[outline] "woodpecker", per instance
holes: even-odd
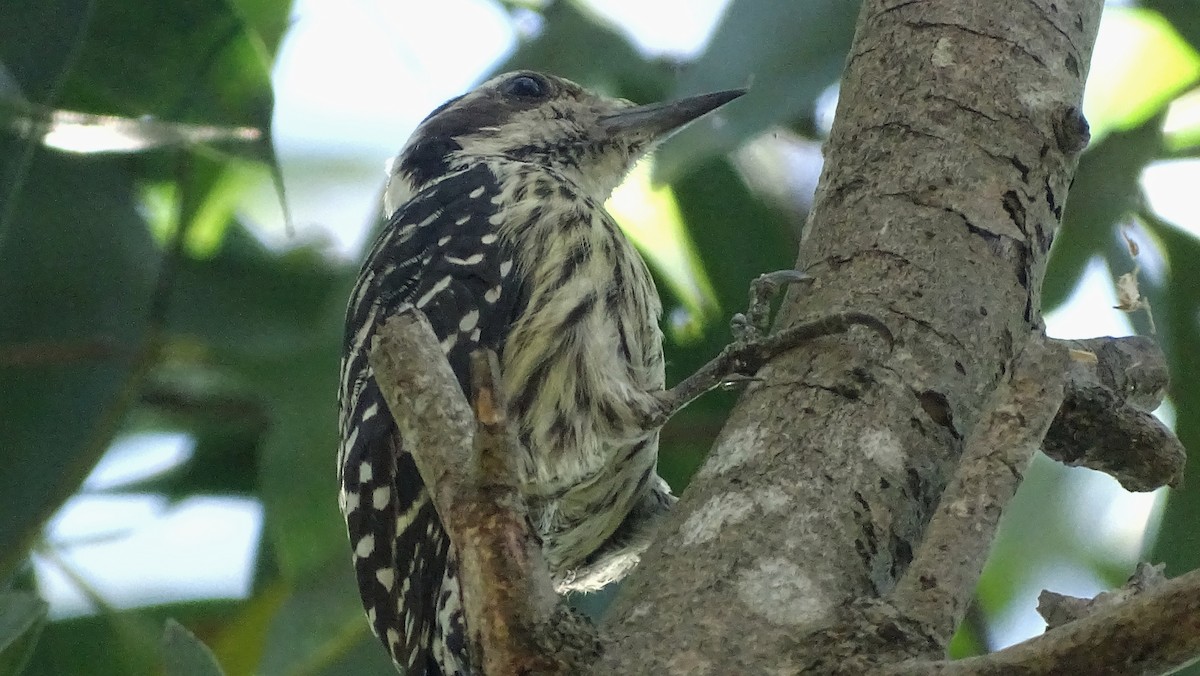
[[[667,484],[656,472],[658,429],[647,420],[661,420],[664,373],[659,297],[646,265],[602,205],[639,158],[677,129],[745,93],[734,89],[644,107],[598,95],[568,80],[530,71],[503,74],[437,108],[420,124],[392,164],[384,198],[387,223],[369,251],[349,300],[340,383],[339,503],[347,525],[358,586],[368,620],[399,669],[412,676],[470,675],[455,553],[367,360],[376,328],[395,313],[413,306],[426,314],[465,393],[470,396],[468,365],[471,351],[488,347],[500,355],[501,379],[518,436],[523,491],[557,591],[593,591],[623,576],[637,563],[658,517],[675,501]]]

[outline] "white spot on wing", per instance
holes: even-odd
[[[494,233],[489,233],[481,236],[480,240],[482,244],[489,245],[495,243],[499,237]]]
[[[423,506],[425,499],[423,487],[421,491],[409,506],[407,511],[397,516],[396,521],[396,532],[403,532],[415,518],[418,511]]]
[[[442,211],[440,210],[435,210],[432,214],[416,225],[419,228],[423,228],[428,226],[438,219],[442,215]]]
[[[390,487],[386,485],[377,488],[373,491],[372,498],[372,506],[377,510],[382,510],[387,507],[390,501]]]
[[[502,277],[507,277],[511,270],[514,262],[510,259],[502,262],[499,267],[499,272]]]
[[[483,261],[484,255],[481,253],[476,253],[466,258],[462,258],[450,256],[446,256],[445,260],[456,265],[475,265]]]
[[[366,483],[371,481],[373,477],[373,466],[368,462],[364,462],[360,464],[359,473],[359,479],[360,483]]]
[[[477,325],[479,317],[479,310],[472,310],[462,317],[459,323],[459,330],[465,332],[472,330]]]
[[[477,199],[483,195],[485,190],[483,186],[481,186],[469,193],[469,198],[473,199]]]
[[[359,508],[360,497],[357,492],[342,491],[340,496],[342,504],[342,513],[348,515]]]
[[[359,540],[355,547],[355,555],[361,558],[366,558],[374,551],[375,541],[374,535],[368,534]]]
[[[448,274],[436,283],[424,294],[417,300],[416,307],[423,308],[439,293],[449,287],[452,279]]]
[[[395,570],[391,568],[382,568],[376,571],[376,578],[384,588],[390,592],[394,586],[395,576]]]
[[[484,299],[487,303],[492,304],[498,300],[501,294],[501,286],[495,286],[484,293]]]

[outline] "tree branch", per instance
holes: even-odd
[[[984,405],[982,417],[967,439],[957,472],[944,492],[911,564],[891,594],[891,602],[906,617],[917,622],[943,651],[966,611],[1007,503],[1012,499],[1062,400],[1067,362],[1065,349],[1039,335],[1032,335],[1014,364],[1007,381],[996,387]]]
[[[486,676],[573,674],[594,658],[598,650],[594,630],[564,607],[555,593],[539,542],[529,526],[517,463],[516,440],[509,427],[495,356],[491,351],[472,353],[471,374],[474,408],[472,412],[425,316],[412,308],[387,320],[379,329],[369,358],[376,378],[458,556],[464,611],[473,661]]]
[[[1078,341],[1061,341],[1072,349],[1066,398],[1045,439],[1043,450],[1050,457],[1069,466],[1082,466],[1110,474],[1129,491],[1149,491],[1165,485],[1177,486],[1182,479],[1186,454],[1182,444],[1169,428],[1150,413],[1163,401],[1168,382],[1165,358],[1157,344],[1150,338],[1134,336],[1123,338],[1104,337]]]
[[[1200,571],[1192,571],[1121,603],[1100,608],[1082,618],[1048,631],[1042,635],[992,654],[961,660],[932,663],[915,661],[901,663],[878,673],[888,676],[1003,676],[1014,674],[1025,676],[1055,676],[1063,674],[1087,674],[1091,676],[1118,676],[1166,674],[1200,660]]]
[[[1102,592],[1093,598],[1079,598],[1044,590],[1039,596],[1037,610],[1046,623],[1049,630],[1079,619],[1101,608],[1121,603],[1132,597],[1162,585],[1166,580],[1164,574],[1165,564],[1152,565],[1147,563],[1139,563],[1134,573],[1123,587],[1115,590]]]
[[[886,353],[856,332],[841,333],[788,351],[764,366],[734,409],[716,445],[615,602],[605,624],[613,641],[593,673],[722,674],[745,673],[867,673],[889,663],[888,642],[911,622],[886,601],[910,564],[966,444],[989,427],[986,398],[1006,375],[1029,333],[1040,329],[1040,290],[1047,254],[1087,131],[1078,110],[1103,3],[1099,0],[1006,3],[954,0],[864,0],[841,86],[836,119],[824,151],[825,164],[795,268],[814,278],[802,293],[789,293],[779,312],[779,327],[847,310],[882,319],[896,340]],[[961,592],[956,586],[947,602],[922,598],[931,618],[956,616]],[[875,638],[826,631],[847,623],[847,611],[874,620],[861,626]],[[913,648],[914,658],[940,651],[939,640]],[[847,667],[847,657],[866,644],[872,651],[856,653],[865,671]],[[1016,480],[990,477],[997,491],[1009,491]],[[948,576],[971,579],[969,569],[952,569]]]
[[[734,375],[752,376],[769,361],[788,351],[815,339],[846,332],[853,326],[862,326],[873,330],[891,349],[894,339],[886,324],[876,317],[858,312],[842,312],[785,328],[775,333],[745,341],[736,341],[727,346],[715,357],[691,375],[660,395],[663,405],[662,411],[645,425],[647,429],[658,429],[673,415],[700,396],[726,382]]]

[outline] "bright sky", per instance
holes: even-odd
[[[388,0],[296,0],[293,26],[283,46],[276,69],[276,139],[301,235],[331,238],[345,255],[357,256],[382,178],[384,164],[427,111],[470,86],[515,43],[507,17],[486,0],[399,3]],[[248,592],[254,554],[262,523],[261,509],[255,501],[200,497],[173,506],[152,495],[139,498],[78,497],[71,500],[49,526],[49,541],[62,544],[56,562],[38,557],[35,570],[56,617],[86,612],[90,604],[63,569],[70,569],[113,606],[127,608],[168,598],[241,597]],[[591,0],[596,12],[622,28],[646,53],[688,55],[699,52],[728,0]],[[1076,510],[1089,537],[1136,555],[1155,497],[1129,494],[1099,475],[1080,480],[1094,488],[1079,494],[1089,508]],[[1129,323],[1116,311],[1109,271],[1094,265],[1068,305],[1047,317],[1050,334],[1060,338],[1129,334]],[[186,435],[135,435],[120,440],[88,480],[87,489],[116,485],[181,462],[191,451]],[[1097,582],[1075,571],[1061,569],[1029,591],[1021,611],[1000,621],[1005,644],[1042,631],[1032,600],[1042,585],[1085,597],[1100,590]],[[1195,166],[1156,165],[1146,175],[1152,205],[1182,222],[1197,218],[1191,194],[1177,189],[1182,176],[1200,173]],[[302,172],[298,160],[310,162],[317,155],[365,167],[359,181],[332,186]],[[452,24],[474,31],[462,41],[473,49],[448,49],[441,32],[429,27]]]

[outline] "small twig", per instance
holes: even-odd
[[[558,660],[540,650],[536,628],[546,625],[554,614],[558,602],[540,546],[527,521],[527,510],[520,488],[515,440],[509,428],[495,354],[490,351],[477,351],[471,354],[471,374],[475,417],[477,424],[466,492],[456,495],[444,520],[452,540],[458,547],[464,603],[473,661],[482,668],[482,674],[562,674]]]
[[[558,602],[538,540],[528,524],[520,479],[516,441],[509,424],[493,352],[473,352],[471,359],[474,411],[469,405],[425,315],[410,309],[388,319],[379,329],[369,362],[458,556],[464,611],[472,660],[485,676],[506,674],[563,675],[577,672],[580,661],[595,657],[596,638],[590,627],[576,622]]]
[[[858,312],[844,312],[826,316],[811,322],[794,325],[758,340],[734,342],[725,348],[713,359],[675,386],[659,394],[664,409],[650,419],[648,428],[659,427],[673,415],[692,401],[735,376],[752,376],[770,360],[789,350],[818,338],[845,332],[855,325],[869,327],[886,341],[890,350],[893,342],[892,333],[881,320],[869,314]]]
[[[402,438],[413,451],[414,461],[440,515],[448,512],[457,491],[466,480],[464,469],[469,461],[475,427],[474,417],[426,317],[415,310],[408,310],[388,319],[378,330],[370,356],[370,362],[381,390],[396,421]]]
[[[1139,563],[1134,573],[1122,587],[1114,590],[1102,592],[1093,598],[1078,598],[1045,590],[1040,594],[1037,610],[1046,622],[1049,630],[1077,620],[1106,607],[1110,607],[1157,588],[1167,581],[1164,574],[1165,564],[1152,565],[1147,563]]]
[[[1119,603],[1095,609],[1084,617],[1048,631],[1042,635],[988,655],[953,661],[924,662],[915,660],[900,663],[879,672],[888,676],[1003,676],[1011,674],[1026,676],[1055,676],[1063,674],[1086,674],[1098,676],[1116,676],[1166,674],[1196,661],[1200,654],[1200,571],[1192,571]]]
[[[1149,491],[1164,485],[1178,486],[1182,479],[1186,455],[1182,444],[1166,425],[1150,414],[1162,401],[1168,385],[1167,367],[1160,348],[1149,338],[1135,336],[1122,338],[1103,337],[1081,341],[1062,341],[1071,351],[1072,356],[1064,404],[1052,424],[1042,447],[1047,456],[1071,466],[1082,466],[1110,474],[1129,491]]]
[[[996,387],[983,407],[983,414],[967,438],[959,466],[944,494],[909,567],[898,582],[889,599],[904,616],[916,621],[941,649],[945,647],[967,608],[1005,507],[1014,494],[1063,399],[1066,363],[1065,349],[1035,334],[1015,361],[1008,380]]]

